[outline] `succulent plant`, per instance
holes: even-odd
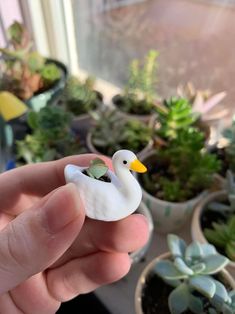
[[[102,159],[98,158],[95,159],[91,161],[89,167],[86,169],[86,173],[92,178],[98,179],[105,175],[107,172],[108,168],[104,161]]]
[[[181,129],[177,133],[177,137],[169,142],[167,146],[156,150],[155,158],[148,166],[149,172],[143,175],[142,180],[145,189],[151,194],[160,199],[172,202],[181,202],[186,201],[196,196],[204,190],[210,187],[213,180],[213,174],[220,169],[220,164],[215,155],[211,155],[203,149],[204,145],[204,135],[195,128]]]
[[[185,86],[181,85],[177,88],[177,94],[181,97],[185,98],[192,104],[192,108],[193,112],[195,112],[199,114],[201,119],[206,121],[212,119],[219,119],[223,118],[228,114],[228,110],[223,108],[219,110],[217,110],[217,113],[212,114],[212,109],[213,109],[220,104],[222,100],[227,96],[226,92],[222,92],[212,95],[211,91],[209,90],[197,90],[192,83],[188,82]]]
[[[41,109],[38,113],[34,112],[30,112],[28,116],[28,123],[32,130],[32,134],[26,135],[25,139],[21,141],[17,141],[17,153],[18,159],[23,159],[27,163],[46,161],[57,159],[68,155],[78,153],[82,151],[80,144],[77,138],[71,133],[70,128],[71,116],[60,107],[47,106]]]
[[[230,260],[235,261],[235,216],[234,214],[227,222],[223,223],[219,223],[213,222],[212,224],[212,228],[207,228],[203,230],[204,234],[208,241],[224,251],[227,256]]]
[[[152,132],[151,128],[144,123],[136,119],[126,119],[119,115],[117,111],[113,110],[108,110],[106,109],[92,114],[94,121],[95,125],[91,132],[92,132],[92,141],[94,146],[102,153],[112,156],[116,150],[125,148],[137,153],[141,151],[148,144],[151,139]],[[110,130],[112,132],[110,135]]]
[[[192,107],[188,100],[184,98],[179,98],[173,97],[168,100],[166,100],[160,105],[156,105],[156,111],[158,115],[157,122],[159,126],[156,130],[156,134],[168,141],[176,138],[179,131],[187,129],[194,126],[199,117],[200,116],[192,111]]]
[[[180,314],[188,310],[196,314],[203,313],[204,305],[203,298],[206,298],[211,304],[211,309],[218,309],[225,303],[231,304],[231,298],[223,284],[212,276],[219,273],[228,263],[228,259],[222,255],[218,254],[213,246],[209,244],[201,244],[197,242],[194,242],[187,247],[185,242],[177,236],[170,234],[167,238],[169,248],[171,255],[171,260],[161,260],[157,262],[154,268],[154,272],[166,282],[166,283],[174,288],[169,296],[168,301],[170,312],[174,314]]]
[[[150,50],[146,56],[143,65],[140,61],[136,59],[131,62],[129,70],[129,77],[128,82],[124,90],[123,99],[123,103],[121,109],[126,112],[130,113],[139,114],[150,114],[154,107],[154,103],[157,97],[156,90],[156,86],[157,78],[156,74],[158,66],[157,62],[158,52],[154,50]]]
[[[8,29],[8,36],[9,42],[7,48],[0,48],[2,56],[1,64],[0,64],[2,75],[0,82],[0,89],[10,91],[22,100],[27,100],[36,92],[45,90],[55,83],[61,76],[61,72],[55,64],[47,63],[45,58],[41,56],[38,52],[31,49],[33,45],[30,39],[29,33],[23,25],[15,21]]]
[[[98,100],[96,92],[94,90],[94,79],[90,77],[86,79],[85,83],[81,82],[77,77],[71,76],[68,80],[62,94],[62,101],[64,104],[66,109],[70,112],[74,114],[75,116],[83,114],[88,113],[92,110],[96,109],[96,108],[98,104]]]

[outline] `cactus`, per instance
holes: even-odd
[[[136,119],[124,119],[114,110],[109,110],[105,109],[93,114],[92,115],[95,125],[92,131],[92,141],[95,147],[101,152],[110,156],[116,151],[123,148],[131,150],[136,153],[142,150],[149,142],[151,138],[152,131],[147,125],[140,121]],[[110,137],[110,130],[112,130],[112,134]]]
[[[98,101],[96,92],[93,90],[94,86],[94,79],[90,77],[89,76],[83,84],[77,77],[71,76],[68,80],[64,89],[62,96],[62,101],[68,111],[73,113],[75,116],[87,113],[97,108],[98,102]]]
[[[157,79],[156,74],[158,66],[157,62],[158,52],[154,50],[150,50],[145,57],[144,64],[141,64],[139,60],[136,59],[131,62],[129,69],[129,77],[128,82],[124,90],[123,99],[123,103],[121,109],[126,112],[130,113],[139,114],[150,114],[154,107],[154,103],[157,97],[156,90],[156,85]]]
[[[219,273],[228,263],[228,259],[222,255],[218,254],[213,246],[209,244],[201,244],[197,242],[194,242],[187,247],[185,242],[177,236],[170,234],[167,238],[169,248],[171,255],[171,260],[161,260],[157,262],[154,268],[154,272],[166,282],[166,283],[174,288],[169,296],[168,301],[170,312],[174,314],[180,314],[188,310],[196,314],[199,313],[203,313],[204,305],[202,296],[208,300],[211,304],[211,309],[218,309],[225,303],[231,304],[231,298],[224,285],[212,276]]]

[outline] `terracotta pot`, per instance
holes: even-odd
[[[100,154],[104,154],[99,151],[98,150],[93,144],[92,139],[92,133],[90,132],[88,132],[86,139],[86,144],[88,148],[91,153]],[[146,145],[144,149],[137,153],[136,154],[138,157],[139,158],[144,155],[149,151],[150,151],[153,145],[153,141],[151,139],[147,145]],[[128,149],[128,147],[126,147],[122,149]],[[111,155],[110,157],[112,157]]]
[[[159,256],[153,260],[145,267],[140,276],[138,280],[135,292],[135,310],[136,314],[145,314],[142,309],[142,291],[146,281],[146,279],[153,269],[157,261],[164,259],[169,259],[171,255],[169,251],[166,253]],[[224,282],[233,289],[235,289],[235,282],[233,278],[230,273],[225,270],[223,270],[219,273],[223,275]]]
[[[191,235],[193,240],[202,243],[208,243],[208,242],[203,233],[201,226],[201,216],[203,215],[203,211],[207,208],[207,205],[211,202],[216,200],[218,201],[222,201],[227,199],[227,193],[224,189],[223,191],[220,191],[214,192],[210,194],[201,201],[197,206],[194,212],[192,220],[191,229]],[[227,266],[231,272],[235,275],[235,262],[230,261],[229,265]]]
[[[142,187],[143,193],[143,200],[144,202],[150,210],[152,214],[156,231],[162,233],[168,233],[176,230],[183,226],[190,218],[193,211],[195,207],[198,203],[208,192],[204,191],[194,198],[184,202],[171,202],[162,200],[157,198],[150,194]],[[154,156],[154,153],[147,153],[146,155],[142,155],[141,161],[145,164],[146,159],[149,159]],[[138,174],[136,174],[136,175],[138,179]]]
[[[147,220],[149,233],[149,237],[147,243],[141,248],[131,253],[130,256],[132,260],[132,264],[133,264],[137,263],[143,259],[147,252],[150,246],[153,234],[154,227],[153,222],[152,216],[150,212],[146,206],[143,202],[141,202],[139,207],[136,211],[135,213],[141,214],[144,215]]]
[[[122,114],[125,118],[132,119],[137,119],[143,122],[148,123],[150,120],[152,115],[151,114],[141,115],[128,113],[121,110],[119,105],[122,101],[122,97],[121,95],[117,95],[112,98],[112,104],[119,112],[121,116]]]

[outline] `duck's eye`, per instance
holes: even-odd
[[[127,164],[127,161],[125,160],[124,159],[123,164]]]

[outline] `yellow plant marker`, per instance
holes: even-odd
[[[10,120],[18,117],[25,113],[28,109],[28,107],[19,99],[15,96],[9,92],[5,91],[1,92],[0,93],[0,114],[5,121],[9,121]]]

